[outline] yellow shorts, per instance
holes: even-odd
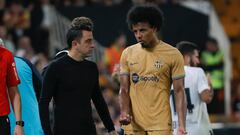
[[[159,131],[132,131],[135,133],[132,135],[172,135],[172,131],[171,130],[169,131],[161,131],[157,130]]]

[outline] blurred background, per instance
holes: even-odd
[[[128,46],[136,42],[132,33],[128,28],[126,21],[126,15],[128,10],[132,5],[137,4],[150,2],[157,5],[163,10],[165,18],[163,26],[159,34],[162,40],[174,46],[178,42],[184,40],[190,41],[196,43],[199,47],[201,51],[201,67],[210,75],[215,94],[215,97],[212,103],[208,105],[211,122],[216,135],[235,135],[240,133],[240,31],[240,0],[0,0],[0,37],[4,40],[6,47],[16,55],[29,59],[37,68],[41,72],[43,67],[47,65],[58,51],[66,47],[65,34],[72,19],[79,16],[86,16],[91,18],[95,22],[94,33],[96,48],[93,56],[90,60],[95,61],[98,65],[100,72],[100,82],[102,91],[117,129],[121,127],[118,121],[119,113],[118,97],[119,85],[112,76],[114,69],[114,65],[118,64],[123,49]],[[93,106],[93,113],[98,129],[99,135],[105,135],[105,130]]]

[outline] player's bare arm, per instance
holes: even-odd
[[[120,75],[120,84],[119,99],[121,112],[120,117],[120,123],[124,125],[126,125],[130,123],[131,121],[131,117],[129,113],[130,113],[130,105],[129,88],[129,76],[127,75]]]
[[[210,78],[210,74],[208,74],[206,75],[209,87],[209,89],[205,89],[200,95],[201,99],[208,104],[212,101],[214,94],[214,92],[212,88],[212,84]]]
[[[208,104],[212,101],[213,97],[213,90],[209,89],[205,89],[200,95],[201,99]]]
[[[181,79],[177,79],[173,80],[173,84],[175,97],[176,110],[178,115],[179,123],[178,135],[182,135],[186,134],[185,124],[186,118],[186,110],[187,110],[186,106],[186,102],[184,88],[184,83],[183,85],[184,78],[179,78]]]
[[[16,121],[22,121],[21,108],[21,100],[19,92],[17,86],[11,86],[13,87],[9,87],[8,92],[9,92],[9,96],[12,104],[15,115]],[[18,125],[16,125],[14,132],[14,134],[18,135],[22,135],[24,134],[23,131],[23,127],[22,127]]]

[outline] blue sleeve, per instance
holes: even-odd
[[[28,60],[24,58],[20,57],[17,57],[23,60],[25,63],[26,61],[26,64],[30,67],[32,71],[33,85],[36,96],[38,101],[39,101],[41,91],[42,83],[42,77],[34,65]]]

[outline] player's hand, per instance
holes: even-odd
[[[208,84],[212,89],[212,83],[210,73],[207,73],[206,75],[208,83]]]
[[[214,95],[214,92],[212,88],[212,85],[210,73],[207,73],[206,75],[208,82],[209,88],[210,86],[210,91],[209,92],[211,97],[215,96]]]
[[[24,135],[23,127],[22,127],[18,125],[16,125],[14,131],[14,135]]]
[[[178,128],[177,133],[177,135],[186,135],[187,133],[185,128]]]
[[[109,135],[118,135],[118,134],[115,130],[110,132],[109,131]]]
[[[124,112],[122,113],[121,113],[119,122],[123,125],[127,125],[131,123],[131,116],[128,114]]]

